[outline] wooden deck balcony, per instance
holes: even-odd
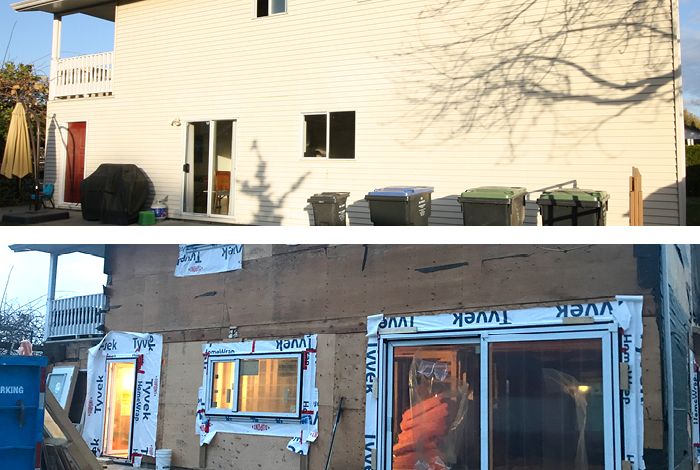
[[[58,98],[81,97],[107,95],[111,95],[113,90],[113,52],[107,52],[56,60],[52,71],[53,73],[50,89],[50,99]]]
[[[47,305],[46,326],[46,340],[69,339],[94,336],[103,336],[104,314],[108,309],[109,301],[107,296],[103,294],[94,294],[49,301]]]

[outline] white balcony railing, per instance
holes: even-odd
[[[47,305],[47,340],[69,337],[73,338],[77,337],[104,334],[101,328],[104,324],[104,314],[108,307],[108,297],[103,294],[94,294],[50,301]]]
[[[51,97],[84,96],[96,94],[112,93],[113,75],[113,52],[108,52],[56,60],[55,66],[55,76],[52,88]]]

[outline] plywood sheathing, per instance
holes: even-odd
[[[317,385],[319,389],[319,438],[310,446],[309,461],[309,469],[324,469],[328,454],[340,395],[344,397],[343,408],[336,433],[330,468],[337,470],[356,468],[363,468],[364,455],[365,360],[367,343],[364,334],[355,334],[335,335],[323,334],[318,336],[317,347]]]
[[[291,438],[285,437],[255,436],[224,433],[217,433],[207,450],[207,470],[224,469],[228,470],[237,469],[254,470],[258,469],[291,470],[299,470],[301,456],[286,449],[287,444]]]
[[[203,361],[201,343],[196,342],[166,343],[163,348],[163,355],[164,361],[161,368],[161,385],[159,401],[160,408],[156,441],[158,448],[173,449],[172,465],[187,468],[197,468],[199,461],[199,437],[195,432],[195,418],[198,390],[201,385],[202,367]]]
[[[664,425],[663,420],[664,416],[663,409],[660,343],[659,331],[655,318],[643,317],[642,365],[642,375],[644,399],[644,448],[663,449],[664,445]]]
[[[365,331],[367,315],[420,315],[489,309],[513,309],[612,300],[616,294],[644,295],[645,337],[643,350],[645,399],[646,448],[660,446],[659,439],[660,393],[660,378],[658,339],[653,344],[654,318],[657,308],[650,286],[640,286],[633,245],[558,246],[453,246],[317,246],[273,247],[256,259],[246,260],[247,244],[244,248],[244,270],[219,274],[180,278],[173,276],[177,246],[110,246],[115,258],[128,258],[113,265],[114,288],[109,299],[114,309],[107,314],[107,328],[163,333],[166,346],[161,403],[173,416],[159,425],[159,446],[183,448],[180,461],[174,448],[173,465],[197,468],[199,460],[193,415],[201,374],[201,342],[225,340],[230,327],[236,325],[239,339],[276,339],[319,333],[317,375],[319,394],[319,439],[310,447],[309,468],[320,469],[325,465],[334,417],[340,395],[346,398],[333,453],[333,468],[363,468]],[[298,469],[302,459],[285,449],[288,439],[218,434],[207,450],[207,468],[240,468],[248,457],[262,467]],[[281,467],[272,463],[285,457]],[[137,271],[139,264],[150,265]]]
[[[186,330],[205,330],[208,339],[220,328],[227,333],[230,326],[238,326],[240,337],[257,338],[301,334],[363,331],[366,316],[381,313],[388,315],[411,315],[499,308],[513,309],[610,299],[617,294],[650,294],[649,290],[638,287],[633,247],[616,245],[566,246],[473,245],[419,246],[394,245],[294,247],[295,251],[271,255],[246,261],[244,245],[244,270],[176,279],[174,274],[177,246],[113,246],[109,251],[117,258],[128,258],[113,264],[114,287],[110,300],[113,308],[107,315],[106,328],[133,331],[163,332],[179,342],[186,339],[175,332]]]

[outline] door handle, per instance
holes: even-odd
[[[188,173],[189,173],[190,169],[190,165],[191,164],[187,163],[183,165],[183,172]]]

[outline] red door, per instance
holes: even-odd
[[[67,152],[65,187],[65,191],[64,202],[81,203],[80,184],[84,177],[85,146],[86,136],[86,122],[74,122],[68,124]]]

